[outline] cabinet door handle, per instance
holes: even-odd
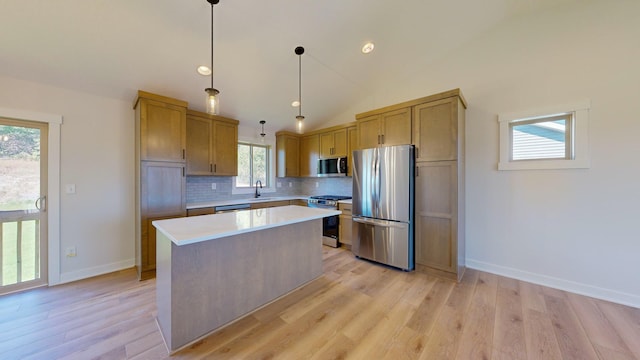
[[[182,159],[185,159],[186,157],[186,151],[184,148],[182,151]]]
[[[182,170],[182,176],[185,177],[185,168],[183,165]]]
[[[216,173],[217,171],[217,164],[214,164],[213,167],[213,172]]]
[[[418,158],[419,158],[419,148],[416,148],[415,151],[415,157]]]
[[[213,164],[210,164],[210,172],[213,172]]]
[[[415,170],[415,174],[416,172],[415,176],[418,177],[419,175],[419,167],[416,167]]]
[[[384,144],[385,143],[384,134],[382,134],[381,136],[382,142],[381,140],[381,144]]]

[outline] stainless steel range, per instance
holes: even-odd
[[[332,216],[323,218],[323,244],[332,247],[339,247],[339,237],[338,232],[339,220],[339,216]],[[308,200],[308,206],[311,207],[333,209],[338,209],[338,201],[343,200],[351,199],[351,196],[331,195],[322,195],[320,196],[311,196]]]

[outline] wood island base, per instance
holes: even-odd
[[[168,349],[172,353],[219,328],[244,316],[322,275],[322,218],[184,245],[176,245],[161,231],[157,231],[157,290],[158,324]]]

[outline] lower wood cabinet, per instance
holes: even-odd
[[[349,248],[351,248],[352,242],[352,205],[350,204],[339,203],[338,210],[342,211],[342,213],[339,217],[339,242]]]
[[[140,247],[140,269],[139,280],[146,280],[155,277],[156,267],[156,229],[152,223],[153,221],[184,217],[183,213],[174,215],[151,217],[143,217],[142,223]]]
[[[280,201],[257,202],[254,202],[250,204],[250,208],[253,209],[267,208],[271,207],[286,206],[290,205],[290,200],[282,200]]]
[[[151,221],[186,216],[186,197],[185,164],[181,162],[156,162],[142,161],[140,167],[139,182],[140,180],[139,215],[140,222],[137,226],[140,241],[136,241],[136,263],[141,281],[155,276],[156,253],[156,233]]]
[[[290,205],[305,206],[305,207],[308,206],[308,201],[305,199],[294,199],[296,200],[291,200]]]
[[[458,179],[458,161],[441,161],[439,162],[421,162],[416,164],[415,203],[415,261],[420,269],[420,265],[441,271],[441,274],[459,280],[464,272],[464,204],[459,202],[459,193],[463,190]]]
[[[206,207],[204,208],[187,209],[187,216],[191,216],[208,215],[216,213],[214,207]]]

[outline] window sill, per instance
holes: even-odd
[[[583,169],[590,168],[590,162],[587,160],[531,160],[527,161],[503,162],[498,163],[498,170],[533,170],[556,169]]]

